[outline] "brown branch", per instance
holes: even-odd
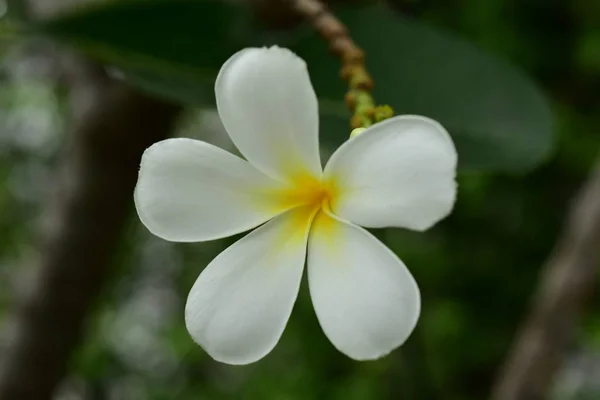
[[[65,373],[70,355],[81,338],[86,316],[110,273],[111,259],[132,206],[132,197],[141,155],[145,148],[168,135],[179,111],[178,107],[146,97],[126,85],[92,77],[86,87],[77,73],[73,78],[77,83],[72,94],[77,106],[83,105],[84,98],[89,98],[72,133],[72,143],[67,153],[59,192],[50,214],[51,218],[40,253],[36,279],[17,312],[13,339],[2,358],[3,365],[0,374],[0,400],[48,400]]]
[[[558,243],[542,272],[541,281],[538,291],[533,301],[531,312],[521,328],[513,348],[494,388],[492,400],[538,400],[547,398],[555,373],[565,356],[566,349],[583,314],[586,303],[593,291],[597,272],[600,262],[600,160],[594,171],[574,202],[564,230]]]
[[[334,14],[330,12],[324,4],[318,0],[289,0],[292,9],[304,18],[330,45],[330,50],[342,60],[341,77],[348,82],[349,89],[345,97],[346,102],[353,114],[350,124],[352,129],[365,128],[375,123],[391,117],[393,112],[390,106],[376,106],[371,93],[374,83],[366,68],[364,51],[355,44],[345,26]]]

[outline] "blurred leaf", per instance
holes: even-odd
[[[589,73],[596,73],[600,71],[600,29],[583,34],[578,43],[576,55],[578,63],[581,69]]]
[[[70,44],[75,45],[86,53],[123,70],[127,79],[146,90],[170,99],[190,104],[203,104],[212,103],[212,87],[216,73],[225,60],[236,51],[251,44],[252,21],[249,14],[241,7],[210,0],[136,0],[123,2],[113,2],[79,8],[74,12],[40,23],[39,30]]]
[[[402,18],[390,10],[381,7],[340,9],[337,14],[348,27],[354,40],[366,51],[367,66],[375,80],[375,97],[378,102],[391,104],[398,114],[422,114],[438,120],[450,131],[458,148],[461,167],[472,169],[491,169],[512,172],[525,172],[543,161],[553,146],[552,119],[547,102],[533,83],[514,67],[448,33]],[[326,44],[318,37],[312,35],[299,42],[295,49],[308,63],[313,83],[320,97],[330,99],[342,99],[345,91],[344,82],[334,78],[339,72],[339,60],[326,56]]]
[[[354,38],[367,52],[367,62],[376,82],[375,96],[379,102],[392,104],[398,114],[422,114],[439,120],[451,133],[459,149],[460,168],[514,172],[526,172],[544,160],[552,146],[551,114],[544,98],[530,81],[513,67],[453,36],[415,22],[408,21],[381,7],[341,9],[338,15],[348,26]],[[122,2],[86,10],[46,22],[42,27],[44,31],[82,47],[85,51],[125,70],[125,76],[133,83],[153,93],[187,104],[205,105],[214,103],[212,86],[218,69],[229,56],[241,48],[261,43],[250,17],[242,8],[215,1],[172,0]],[[349,114],[342,102],[346,85],[338,78],[339,60],[327,55],[327,44],[314,33],[300,30],[294,43],[286,43],[307,61],[314,85],[321,100],[322,136],[327,142],[338,144],[347,139],[349,132]]]
[[[206,75],[181,75],[181,76],[158,74],[145,71],[135,71],[131,70],[125,72],[125,79],[130,83],[142,89],[147,92],[182,104],[196,106],[215,106],[216,102],[214,96],[214,82],[216,78],[216,71]]]

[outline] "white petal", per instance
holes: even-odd
[[[181,242],[204,241],[228,236],[251,229],[268,220],[283,210],[275,206],[275,200],[268,195],[268,190],[282,185],[264,174],[247,162],[217,147],[201,141],[182,138],[164,140],[155,144],[146,150],[142,158],[138,181],[135,192],[135,202],[139,217],[146,227],[154,234],[167,240]]]
[[[325,169],[325,177],[334,181],[337,185],[338,195],[331,205],[333,213],[358,225],[374,228],[394,226],[424,231],[449,214],[455,202],[457,153],[449,134],[440,124],[428,118],[417,116],[399,116],[377,124],[342,145],[332,156]]]
[[[409,271],[399,258],[368,232],[357,226],[345,223],[326,214],[319,213],[312,226],[309,240],[307,262],[311,298],[319,321],[324,332],[338,350],[356,360],[368,360],[382,357],[404,343],[416,325],[420,312],[420,295],[418,287]]]
[[[299,289],[305,259],[308,230],[312,216],[303,210],[295,209],[277,217],[244,237],[215,258],[201,274],[191,290],[185,309],[186,325],[193,339],[207,351],[215,360],[230,364],[247,364],[259,360],[271,351],[279,340],[292,310]]]
[[[218,111],[225,127],[235,144],[248,161],[272,176],[279,178],[285,178],[289,175],[307,171],[316,176],[321,176],[321,168],[318,141],[318,102],[310,80],[305,62],[289,50],[277,47],[269,48],[249,48],[236,53],[223,65],[217,78],[215,88]]]

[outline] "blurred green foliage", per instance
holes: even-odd
[[[336,351],[321,333],[304,286],[283,338],[273,353],[258,363],[243,368],[216,364],[191,341],[183,324],[183,307],[188,290],[204,266],[237,238],[203,244],[174,245],[152,237],[134,217],[117,256],[120,267],[95,312],[87,340],[73,360],[72,373],[62,389],[63,398],[149,400],[176,399],[261,399],[285,400],[336,399],[479,400],[485,398],[534,290],[540,270],[554,243],[569,201],[600,151],[600,35],[600,9],[597,2],[581,0],[569,2],[490,0],[396,0],[385,14],[379,7],[359,11],[349,8],[340,12],[365,50],[378,87],[377,101],[391,103],[401,112],[421,112],[447,123],[457,142],[464,168],[459,177],[459,197],[453,215],[425,234],[391,229],[374,232],[406,262],[421,287],[424,308],[418,327],[405,346],[379,362],[355,363]],[[171,0],[158,13],[151,7],[141,15],[138,2],[114,2],[102,11],[86,9],[43,28],[125,71],[127,78],[153,92],[202,106],[212,105],[212,80],[220,64],[237,48],[251,44],[277,43],[295,48],[306,58],[325,112],[322,134],[329,154],[348,132],[341,100],[343,85],[337,78],[337,60],[328,57],[325,46],[306,28],[288,36],[259,31],[246,12],[235,5]],[[45,83],[46,98],[32,90],[19,97],[14,94],[32,86],[32,77],[13,74],[0,80],[0,279],[11,283],[35,254],[31,246],[37,225],[33,223],[50,191],[47,178],[57,165],[55,158],[66,140],[61,134],[61,123],[47,118],[50,111],[63,116],[61,92],[50,78]],[[600,399],[597,376],[588,377],[574,361],[568,368],[587,377],[577,388],[565,384],[564,373],[557,378],[557,400]],[[580,332],[571,354],[586,354],[600,362],[598,301]],[[24,133],[42,135],[52,125],[52,141],[23,140]],[[0,291],[0,309],[9,309],[12,303],[9,289]],[[14,56],[5,56],[4,69],[15,71]],[[540,92],[550,99],[554,116],[553,126],[546,102]],[[548,154],[555,136],[554,153]]]
[[[534,84],[513,67],[447,33],[413,21],[409,21],[381,6],[343,8],[336,11],[351,31],[354,39],[366,50],[369,69],[376,80],[375,96],[383,103],[389,103],[400,114],[423,114],[439,120],[452,134],[458,148],[461,168],[521,172],[530,170],[547,156],[552,145],[552,118],[545,100]],[[279,43],[290,47],[307,61],[314,86],[321,101],[321,130],[325,139],[337,140],[337,145],[348,136],[349,114],[342,103],[346,85],[338,78],[341,61],[327,55],[327,44],[314,32],[301,28],[282,42],[252,23],[248,12],[237,6],[214,0],[154,0],[117,3],[86,9],[46,22],[39,27],[41,31],[75,44],[88,53],[123,68],[131,81],[152,92],[189,104],[213,105],[211,85],[220,66],[235,51],[247,46],[271,43]],[[201,15],[211,16],[198,24]]]

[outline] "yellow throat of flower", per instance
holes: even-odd
[[[329,209],[335,200],[338,191],[334,181],[330,179],[328,180],[322,180],[306,173],[297,175],[292,181],[290,186],[277,194],[279,206],[287,209],[300,206],[304,206],[314,212],[324,208]]]
[[[314,176],[309,173],[296,174],[287,187],[270,193],[269,197],[274,200],[273,206],[279,212],[286,210],[292,210],[288,225],[282,239],[286,241],[296,238],[298,243],[305,244],[305,235],[311,224],[318,223],[322,231],[330,231],[329,227],[333,227],[334,220],[326,214],[323,210],[328,211],[333,207],[338,196],[339,191],[338,186],[333,179],[324,180]]]

